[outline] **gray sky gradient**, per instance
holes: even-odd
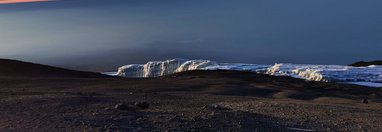
[[[295,63],[342,64],[346,64],[361,60],[371,60],[382,59],[382,7],[382,1],[378,0],[280,0],[63,0],[54,2],[0,5],[0,58],[12,58],[57,65],[78,66],[92,65],[107,68],[130,63],[140,63],[150,60],[166,59],[170,58],[209,59],[225,62],[266,63],[286,62]]]

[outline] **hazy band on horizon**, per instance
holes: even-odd
[[[37,2],[41,2],[54,1],[52,0],[0,0],[0,4],[7,4],[22,3]]]

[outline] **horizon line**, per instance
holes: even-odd
[[[0,4],[11,4],[26,3],[30,3],[41,2],[45,2],[56,1],[54,0],[0,0]]]

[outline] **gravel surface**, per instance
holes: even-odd
[[[382,130],[382,111],[381,90],[353,85],[315,82],[308,82],[287,77],[275,77],[246,72],[224,71],[192,71],[159,78],[139,79],[109,78],[34,78],[0,77],[0,131],[126,131],[130,132],[139,131],[249,131],[377,131]],[[368,103],[363,103],[366,98]]]

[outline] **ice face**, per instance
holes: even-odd
[[[130,77],[154,77],[166,75],[178,72],[193,70],[228,70],[249,71],[266,74],[277,76],[289,76],[308,80],[313,81],[324,81],[347,82],[382,82],[382,66],[354,67],[349,66],[331,65],[317,65],[295,64],[290,64],[286,63],[271,65],[252,64],[230,63],[218,63],[213,61],[207,60],[195,60],[175,59],[170,60],[162,61],[155,61],[149,62],[145,64],[135,64],[123,66],[119,68],[117,76]]]
[[[268,69],[267,74],[281,76],[290,76],[304,79],[314,81],[327,81],[344,82],[348,82],[352,81],[355,82],[359,81],[374,82],[378,82],[382,81],[381,74],[382,76],[382,66],[362,67],[341,66],[337,65],[315,65],[293,64],[276,64]]]
[[[123,66],[118,69],[118,76],[129,77],[134,77],[138,78],[143,77],[154,77],[166,75],[174,73],[183,63],[187,62],[187,60],[181,59],[171,59],[173,60],[159,61],[152,61],[145,64],[134,64]]]

